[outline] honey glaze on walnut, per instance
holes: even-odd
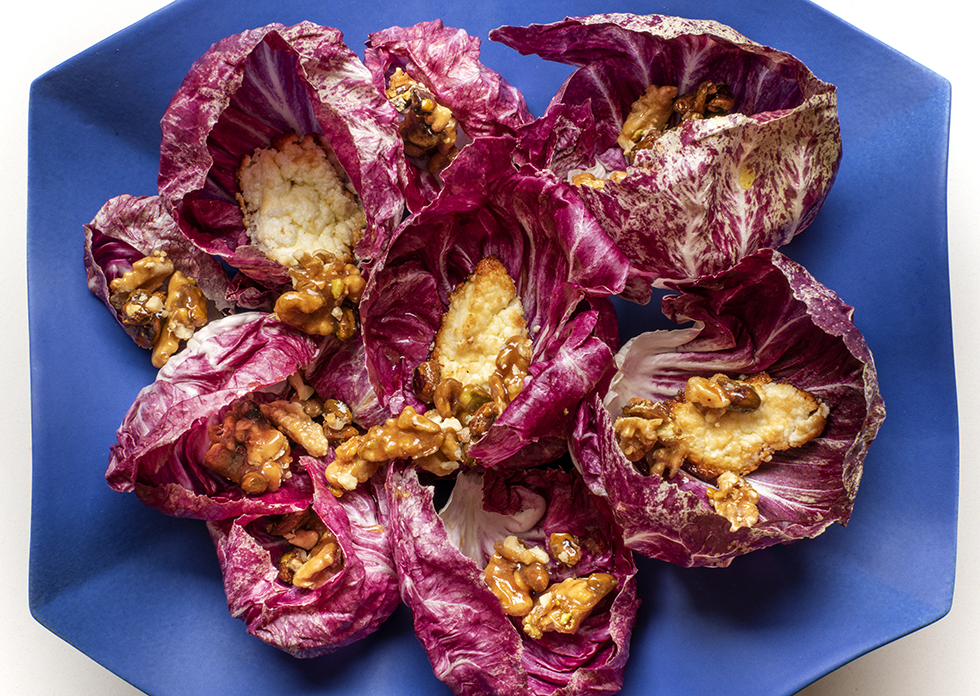
[[[310,590],[317,589],[343,568],[344,554],[336,537],[311,508],[302,511],[278,516],[271,519],[266,528],[268,534],[285,539],[291,546],[280,555],[277,565],[279,580],[288,585]]]
[[[130,270],[109,282],[110,304],[118,311],[123,325],[133,328],[137,344],[152,351],[152,365],[161,368],[180,347],[181,342],[190,339],[195,331],[208,322],[207,300],[194,279],[177,270],[165,252],[157,251],[134,262]]]
[[[582,559],[580,541],[568,533],[552,533],[549,538],[548,546],[552,553],[540,546],[532,546],[514,535],[494,543],[494,550],[484,571],[484,581],[500,602],[505,614],[520,619],[523,632],[532,639],[539,639],[547,632],[574,634],[605,596],[617,587],[618,582],[615,577],[607,573],[597,572],[582,576],[571,576],[555,582],[552,578],[555,562],[566,568],[572,568]]]
[[[322,336],[334,335],[340,340],[347,340],[354,336],[358,327],[356,309],[366,284],[358,267],[349,256],[339,257],[330,252],[319,250],[312,253],[297,253],[297,265],[289,269],[293,289],[280,295],[275,304],[274,313],[279,320],[308,334]]]
[[[249,394],[233,402],[221,418],[207,427],[209,444],[203,462],[206,467],[238,486],[248,495],[258,495],[277,491],[290,474],[293,448],[299,446],[311,456],[322,457],[328,454],[330,448],[357,434],[349,407],[341,401],[321,398],[296,373],[288,379],[293,393],[287,398],[263,401]]]
[[[632,104],[616,141],[629,165],[634,165],[638,152],[653,148],[655,143],[669,130],[686,121],[702,119],[729,114],[734,106],[734,98],[727,84],[707,80],[700,82],[696,90],[679,96],[677,87],[670,85],[652,85]],[[572,173],[570,180],[573,185],[602,189],[608,179],[617,183],[626,178],[626,171],[615,170],[603,177],[591,171]]]
[[[744,379],[732,379],[721,373],[708,378],[695,376],[688,379],[683,392],[674,398],[656,403],[640,398],[630,399],[613,425],[622,452],[641,474],[673,477],[682,468],[694,477],[717,483],[708,495],[717,512],[732,523],[732,530],[758,523],[758,495],[745,477],[771,458],[775,452],[801,446],[820,436],[826,424],[830,408],[813,395],[785,382],[775,382],[764,372]]]
[[[409,157],[422,160],[430,173],[436,174],[448,165],[458,153],[457,140],[457,120],[450,109],[438,102],[428,88],[413,79],[400,68],[396,69],[389,79],[386,97],[403,117],[399,130],[403,140],[405,153]]]

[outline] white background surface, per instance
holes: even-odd
[[[952,611],[936,623],[856,660],[800,692],[802,696],[927,696],[975,696],[980,693],[980,511],[980,474],[976,467],[980,436],[975,385],[980,383],[980,363],[977,359],[979,309],[974,279],[980,264],[980,242],[971,204],[980,199],[980,151],[977,121],[980,104],[976,67],[980,60],[980,41],[975,33],[978,10],[970,3],[935,0],[928,2],[857,0],[819,0],[819,5],[951,81],[953,94],[948,193],[949,249],[959,408],[961,467],[957,575]],[[27,193],[27,124],[29,84],[36,76],[168,3],[161,0],[101,0],[91,3],[62,0],[32,0],[4,10],[5,28],[0,46],[0,86],[3,148],[0,170],[0,210],[4,211],[0,232],[4,247],[0,277],[0,320],[8,338],[0,343],[3,395],[0,405],[0,433],[4,471],[0,488],[0,559],[0,587],[3,593],[3,625],[0,629],[0,695],[98,694],[102,696],[133,696],[141,693],[38,625],[29,614],[27,593],[31,468],[25,240]],[[51,572],[64,572],[53,558]],[[895,85],[896,99],[901,99],[902,85]],[[919,482],[908,481],[911,495]]]

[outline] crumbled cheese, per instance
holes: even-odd
[[[503,264],[494,257],[488,257],[480,262],[471,276],[454,290],[450,298],[450,305],[443,317],[431,357],[439,362],[443,379],[455,379],[464,385],[486,385],[496,369],[496,359],[506,341],[515,336],[527,337],[527,328],[522,305],[514,283]]]
[[[325,249],[341,259],[350,256],[366,225],[366,217],[354,194],[346,187],[342,170],[333,160],[329,151],[311,134],[301,139],[294,135],[278,140],[272,148],[258,149],[250,156],[245,158],[239,171],[239,198],[249,238],[269,258],[289,267],[296,264],[296,255]]]

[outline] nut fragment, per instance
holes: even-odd
[[[220,421],[208,427],[209,446],[204,459],[204,465],[237,485],[251,496],[277,491],[283,480],[288,477],[294,446],[300,446],[311,456],[322,457],[328,454],[330,447],[359,434],[351,422],[350,409],[342,402],[334,400],[322,401],[297,372],[287,382],[296,389],[293,398],[259,402],[250,395],[234,402]]]
[[[532,610],[525,616],[522,625],[526,634],[533,639],[540,639],[545,632],[576,633],[582,623],[605,596],[615,589],[619,582],[615,577],[607,573],[593,573],[583,578],[568,578],[550,588],[537,599]]]
[[[302,403],[282,400],[272,402],[260,405],[260,410],[265,417],[287,435],[294,442],[302,446],[312,457],[323,457],[328,453],[330,444],[324,433],[323,426],[312,419],[306,412]]]
[[[322,249],[312,253],[302,253],[297,256],[297,265],[288,270],[292,280],[293,290],[285,292],[277,299],[274,310],[278,319],[309,334],[322,336],[335,335],[341,340],[347,340],[357,332],[357,321],[353,310],[359,302],[366,284],[357,266],[348,258],[341,258]]]
[[[674,101],[673,110],[679,114],[683,120],[703,119],[708,116],[726,114],[734,107],[734,99],[727,85],[710,81],[702,81],[695,91],[681,96]]]
[[[157,368],[162,367],[179,348],[182,341],[189,339],[197,329],[208,322],[207,300],[195,280],[175,268],[164,252],[158,251],[134,262],[130,270],[110,282],[110,304],[119,311],[122,323],[134,329],[135,342],[143,348],[152,349],[152,364]]]
[[[734,106],[734,98],[727,85],[710,81],[702,81],[694,92],[679,96],[677,87],[652,85],[632,104],[617,140],[628,162],[633,165],[638,151],[652,148],[654,144],[671,126],[672,117],[677,113],[682,121],[700,119],[729,113]]]
[[[384,424],[372,426],[366,433],[351,438],[337,448],[335,460],[327,466],[325,477],[337,496],[370,479],[384,462],[397,459],[412,459],[434,473],[445,475],[457,469],[462,457],[455,429],[451,423],[441,424],[436,422],[437,414],[420,414],[408,405],[397,417],[388,419]]]
[[[634,149],[641,149],[650,147],[655,139],[665,130],[673,110],[673,102],[679,90],[673,86],[664,86],[650,85],[645,92],[632,104],[617,141],[628,160],[632,164]]]
[[[398,112],[405,116],[398,130],[404,139],[406,156],[428,160],[426,167],[430,173],[436,174],[451,162],[459,151],[456,145],[458,124],[450,109],[438,103],[430,90],[412,78],[398,67],[390,78],[386,96]]]
[[[246,398],[235,403],[220,422],[209,426],[208,433],[211,444],[205,455],[205,465],[220,475],[237,484],[248,494],[255,495],[278,490],[292,460],[288,439],[266,419],[257,405],[250,399]]]
[[[485,570],[484,577],[486,584],[500,601],[505,613],[511,616],[525,616],[534,606],[532,593],[544,591],[548,587],[550,580],[546,564],[550,561],[548,554],[538,547],[530,547],[523,541],[514,536],[510,536],[501,541],[494,542],[494,551]]]
[[[731,532],[743,527],[752,527],[758,522],[759,514],[757,505],[759,498],[758,494],[745,479],[731,472],[725,472],[718,477],[716,489],[708,489],[707,494],[717,513],[731,522]]]
[[[581,560],[582,550],[577,539],[569,533],[552,533],[549,537],[549,547],[551,556],[563,564],[569,566],[575,565]]]
[[[595,608],[619,583],[614,576],[599,571],[583,577],[571,577],[552,583],[549,567],[553,556],[567,569],[581,562],[582,547],[575,537],[567,533],[555,532],[548,537],[551,555],[542,547],[530,545],[513,535],[497,542],[484,572],[485,583],[501,603],[502,608],[510,616],[520,618],[523,630],[530,638],[539,639],[546,632],[555,631],[569,634],[577,632],[581,624]]]
[[[306,589],[317,589],[343,567],[343,552],[335,535],[329,530],[312,509],[308,509],[302,512],[286,515],[269,526],[268,533],[285,538],[293,547],[281,555],[278,564],[278,577],[284,583]]]
[[[165,321],[161,327],[160,335],[154,345],[152,355],[152,364],[157,367],[162,367],[179,348],[181,342],[191,338],[195,330],[204,326],[208,322],[206,299],[202,291],[194,280],[179,271],[175,271],[169,280],[163,314]]]

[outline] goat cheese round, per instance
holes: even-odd
[[[291,135],[277,141],[272,148],[260,148],[244,159],[239,172],[240,193],[238,197],[249,238],[268,258],[287,266],[295,265],[299,254],[325,250],[341,258],[349,257],[366,226],[365,214],[354,193],[347,187],[343,171],[330,152],[313,134],[302,137]]]

